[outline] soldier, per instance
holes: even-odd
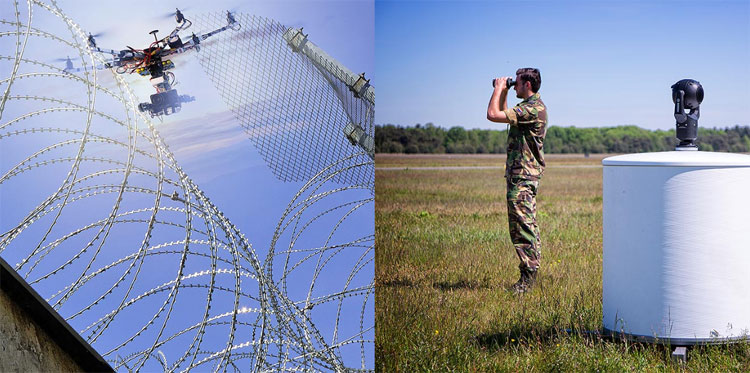
[[[520,279],[510,288],[517,294],[524,293],[530,290],[536,279],[540,264],[541,254],[541,245],[536,216],[536,196],[539,184],[545,165],[543,150],[543,144],[546,133],[547,112],[538,92],[541,82],[539,70],[535,68],[522,68],[517,70],[514,88],[517,97],[523,100],[512,108],[508,108],[506,99],[509,88],[506,83],[508,78],[499,78],[494,80],[494,90],[488,106],[487,117],[490,121],[509,124],[506,167],[505,174],[507,189],[507,205],[510,236],[520,261]]]

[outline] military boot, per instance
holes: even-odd
[[[520,271],[520,278],[516,283],[511,286],[511,290],[516,294],[521,294],[530,291],[534,284],[536,280],[538,270],[530,270],[523,267]]]

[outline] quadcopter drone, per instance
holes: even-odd
[[[150,81],[157,93],[150,95],[150,102],[143,102],[138,105],[138,109],[142,112],[147,112],[153,117],[173,114],[180,111],[182,103],[193,101],[194,97],[187,95],[179,95],[173,87],[175,80],[175,75],[170,70],[175,67],[174,63],[168,58],[191,50],[200,51],[200,43],[212,36],[230,29],[235,31],[239,30],[241,26],[235,19],[231,12],[227,12],[227,25],[199,36],[192,34],[187,41],[183,42],[178,33],[189,28],[193,23],[186,18],[178,8],[175,13],[175,18],[178,25],[170,34],[160,40],[156,35],[159,30],[154,30],[150,32],[156,40],[144,49],[135,49],[129,46],[125,49],[119,51],[103,49],[97,46],[94,35],[88,34],[88,46],[91,51],[113,56],[104,64],[95,68],[100,69],[114,69],[117,74],[136,73],[142,76],[150,76]],[[68,57],[64,71],[68,72],[81,70],[73,68],[72,61]]]

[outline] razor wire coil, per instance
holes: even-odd
[[[0,160],[0,186],[4,207],[13,207],[0,226],[0,254],[15,264],[15,269],[117,370],[159,369],[163,370],[226,369],[262,371],[365,370],[374,365],[366,350],[373,348],[374,322],[369,313],[374,291],[371,273],[375,235],[366,234],[333,242],[350,215],[372,205],[372,198],[330,202],[334,207],[320,207],[322,201],[356,190],[372,193],[373,162],[343,139],[340,126],[359,110],[355,101],[320,84],[322,73],[299,56],[283,52],[287,45],[277,37],[284,29],[272,20],[238,14],[238,21],[249,27],[266,27],[275,37],[260,39],[273,45],[270,60],[241,34],[204,42],[199,59],[210,53],[216,63],[231,54],[226,46],[234,41],[236,50],[252,50],[252,68],[237,61],[212,67],[207,74],[220,81],[227,70],[271,74],[318,74],[304,77],[304,93],[294,92],[281,80],[266,78],[256,83],[226,81],[221,94],[239,118],[272,118],[271,125],[242,124],[280,180],[310,180],[282,217],[265,259],[184,172],[151,121],[137,110],[137,98],[122,75],[91,68],[105,61],[86,47],[87,34],[62,11],[55,0],[5,1],[0,22]],[[351,270],[338,288],[321,292],[316,284],[343,251],[357,251]],[[70,73],[48,62],[48,49],[72,54],[84,67],[81,73]],[[325,242],[313,244],[300,237],[330,216],[335,222]],[[293,111],[304,114],[307,132],[279,122]],[[289,291],[293,280],[309,289],[303,297]],[[299,270],[317,258],[313,277]],[[332,306],[337,310],[333,321],[319,316]],[[281,102],[295,93],[303,97],[289,106]],[[343,324],[357,324],[352,333],[342,335]],[[255,83],[252,96],[236,93]],[[281,258],[289,266],[284,269],[272,268]],[[209,23],[219,18],[215,15],[197,20]],[[357,362],[347,358],[355,345]],[[359,309],[352,318],[341,311]],[[63,84],[64,92],[48,89]],[[259,98],[272,101],[257,104]]]

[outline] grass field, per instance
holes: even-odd
[[[376,369],[382,372],[451,371],[750,371],[750,342],[697,347],[690,350],[687,364],[672,362],[670,347],[608,340],[595,333],[602,328],[601,280],[602,270],[602,172],[600,155],[550,155],[537,200],[538,216],[542,239],[542,263],[538,285],[530,294],[516,296],[506,290],[518,277],[518,261],[508,235],[503,172],[504,156],[490,155],[457,156],[445,155],[376,155]],[[464,167],[459,169],[418,169],[437,166]]]

